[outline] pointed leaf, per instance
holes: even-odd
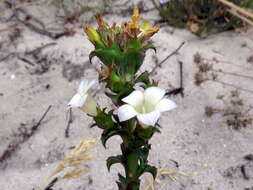
[[[143,173],[147,172],[152,174],[153,178],[155,179],[157,175],[157,168],[153,166],[147,165]]]
[[[118,174],[119,179],[120,180],[116,182],[118,186],[119,190],[125,190],[127,188],[128,180],[120,174]]]
[[[117,155],[119,156],[112,156],[108,158],[106,162],[108,163],[106,163],[107,165],[108,171],[110,171],[110,167],[114,164],[119,163],[123,163],[124,162],[123,157],[122,155]]]
[[[106,129],[105,131],[104,129],[103,135],[102,133],[101,140],[103,145],[106,149],[106,143],[109,138],[116,135],[119,135],[119,131],[116,129]]]
[[[111,65],[115,63],[116,64],[117,64],[120,58],[121,53],[120,49],[117,44],[115,44],[110,47],[103,48],[97,49],[90,54],[90,61],[92,57],[97,56],[100,60],[101,61],[106,65]]]
[[[92,51],[89,55],[89,60],[92,65],[92,61],[93,57],[97,56],[95,49],[94,51]]]

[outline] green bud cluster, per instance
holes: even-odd
[[[129,83],[133,83],[136,78],[136,73],[142,65],[145,55],[146,50],[150,48],[155,48],[149,38],[159,30],[159,26],[150,27],[150,23],[146,21],[139,23],[140,18],[139,17],[138,9],[135,9],[132,17],[132,21],[123,23],[120,27],[115,24],[111,26],[102,19],[101,15],[95,15],[98,23],[98,28],[94,29],[88,26],[84,29],[89,39],[95,46],[95,50],[90,53],[90,62],[94,56],[99,58],[102,64],[102,70],[100,74],[100,79],[106,81],[109,87],[113,92],[118,93],[129,86]]]

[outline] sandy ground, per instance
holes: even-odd
[[[244,128],[237,130],[227,125],[225,117],[220,112],[209,118],[205,116],[205,106],[212,106],[224,109],[230,106],[230,94],[234,88],[214,82],[208,81],[197,87],[194,82],[194,76],[197,71],[197,67],[193,60],[194,53],[198,52],[204,57],[209,59],[216,58],[253,68],[253,64],[247,62],[247,58],[253,55],[253,30],[251,29],[244,33],[226,32],[211,36],[206,39],[200,39],[185,30],[179,30],[165,25],[153,38],[157,49],[156,55],[153,51],[148,51],[145,62],[140,71],[150,71],[156,67],[156,72],[152,75],[153,79],[159,81],[159,86],[169,89],[179,86],[179,68],[178,61],[183,61],[185,97],[177,96],[171,97],[178,105],[177,109],[164,114],[159,122],[162,127],[162,134],[156,134],[152,140],[152,150],[150,156],[150,162],[160,168],[185,172],[187,177],[177,175],[178,180],[174,181],[168,178],[163,178],[161,184],[156,185],[156,189],[165,190],[246,190],[253,189],[253,162],[244,158],[245,156],[253,153],[253,127],[251,123]],[[52,169],[70,150],[79,140],[94,137],[100,138],[101,130],[94,128],[90,129],[91,119],[77,109],[73,111],[73,122],[70,127],[69,138],[65,138],[65,129],[67,124],[66,113],[66,105],[74,93],[82,77],[97,77],[96,67],[88,63],[88,54],[94,48],[80,29],[75,29],[76,33],[72,36],[65,36],[55,40],[37,33],[20,24],[20,36],[10,43],[9,38],[13,32],[13,28],[0,33],[1,42],[0,59],[12,53],[9,57],[0,62],[0,156],[11,145],[22,141],[21,133],[30,129],[41,117],[50,104],[52,107],[35,133],[18,147],[9,157],[0,162],[0,190],[29,190],[37,188]],[[120,139],[115,137],[108,141],[108,147],[106,151],[99,142],[91,152],[95,159],[86,164],[92,171],[78,179],[60,181],[53,189],[90,190],[113,190],[117,189],[115,182],[118,172],[123,170],[120,165],[114,165],[109,174],[104,163],[108,156],[118,154]],[[47,24],[58,27],[54,4],[46,8],[35,6],[26,10]],[[220,73],[219,79],[228,83],[253,90],[253,80],[227,75]],[[240,68],[232,65],[216,63],[213,67],[220,69],[252,76],[252,70]],[[237,109],[246,110],[253,105],[253,94],[245,91],[240,91],[240,96],[244,104]],[[168,59],[160,68],[156,66],[155,60],[161,61],[184,41],[186,43],[177,54]],[[97,94],[96,98],[101,106],[111,106],[110,102],[103,93],[103,86]],[[130,16],[112,15],[106,15],[106,19],[117,22],[126,20]],[[156,12],[150,12],[143,15],[147,19],[158,19]],[[49,43],[54,43],[38,52],[28,53],[36,48]],[[10,23],[1,18],[0,28],[10,27]],[[217,99],[220,95],[224,96],[223,100]]]

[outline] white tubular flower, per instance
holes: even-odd
[[[138,121],[145,127],[145,125],[148,126],[155,126],[160,116],[161,111],[162,112],[171,110],[177,107],[177,105],[172,101],[170,99],[164,98],[165,93],[166,93],[164,89],[157,87],[149,87],[143,92],[139,90],[136,90],[126,97],[121,100],[126,103],[128,103],[123,105],[118,108],[118,115],[120,122],[125,121],[137,116]]]
[[[95,84],[97,83],[97,80],[93,79],[83,79],[80,84],[76,94],[74,95],[68,104],[69,108],[76,108],[76,107],[81,109],[86,113],[90,115],[95,116],[97,115],[97,105],[95,101],[88,93],[89,89]]]

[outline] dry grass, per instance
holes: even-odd
[[[156,187],[157,184],[161,184],[163,180],[167,177],[171,180],[173,181],[177,181],[179,176],[187,177],[190,176],[185,173],[180,171],[172,171],[165,169],[159,169],[157,175],[156,179],[154,181],[153,177],[148,177],[145,179],[144,186],[142,190],[159,190]]]
[[[238,64],[226,61],[219,60],[215,58],[211,59],[208,59],[203,57],[197,52],[194,56],[194,62],[195,62],[198,69],[194,76],[195,84],[199,87],[203,82],[210,81],[216,82],[221,84],[227,86],[234,88],[241,91],[245,91],[253,94],[253,90],[245,87],[239,86],[225,82],[218,78],[222,75],[220,74],[226,75],[230,75],[246,79],[253,80],[253,76],[249,75],[242,74],[228,71],[224,71],[220,69],[215,69],[215,65],[218,64],[229,64],[229,65],[237,67],[244,70],[253,71],[253,67],[240,64]]]
[[[84,163],[94,158],[87,152],[94,146],[94,145],[97,141],[97,140],[93,138],[85,140],[81,140],[75,147],[63,160],[58,163],[56,167],[52,170],[46,179],[46,182],[43,184],[48,184],[51,178],[57,175],[60,175],[56,177],[59,179],[67,179],[78,178],[84,174],[89,173],[90,169],[86,167],[84,167]],[[59,174],[62,173],[62,175]],[[66,171],[65,173],[63,172]]]

